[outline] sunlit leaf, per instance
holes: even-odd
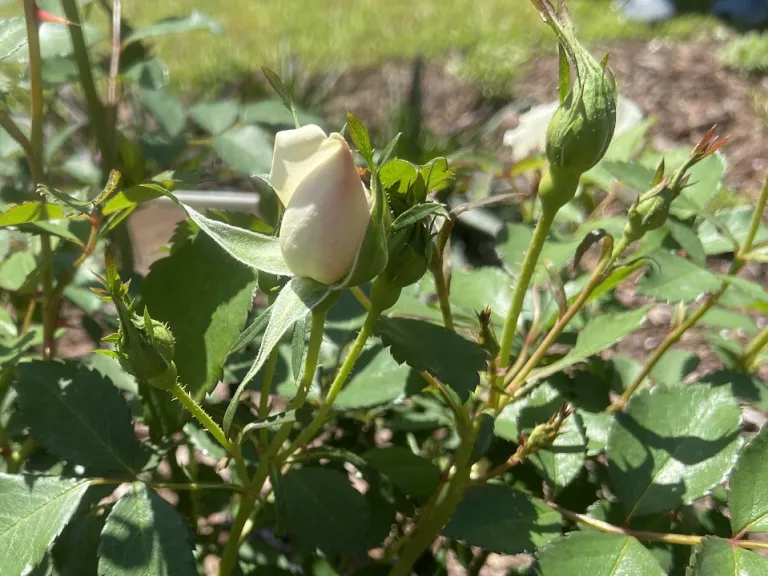
[[[729,492],[729,508],[733,533],[740,534],[751,532],[768,532],[768,427],[764,426],[760,433],[752,439],[748,446],[742,452],[736,465],[733,470],[728,482]]]
[[[48,548],[63,529],[75,511],[89,485],[87,480],[68,479],[49,477],[39,477],[32,475],[14,475],[0,474],[0,548],[3,552],[0,556],[0,573],[11,575],[27,573],[41,559]]]
[[[180,379],[189,393],[200,402],[220,379],[224,363],[232,346],[243,328],[252,305],[253,292],[256,286],[256,275],[255,271],[223,253],[214,240],[200,232],[195,238],[183,244],[169,256],[154,263],[142,285],[143,300],[152,317],[167,324],[176,338],[174,359]],[[180,404],[169,394],[159,391],[152,391],[157,401],[172,406],[181,416],[184,412]],[[184,423],[179,419],[177,427]]]
[[[532,551],[559,536],[561,529],[561,515],[538,500],[509,486],[498,484],[482,484],[474,487],[467,491],[448,524],[441,533],[447,537],[463,541],[471,545],[506,554],[516,554],[528,551]]]
[[[741,412],[727,387],[712,387],[701,384],[694,386],[658,386],[650,391],[645,390],[634,394],[625,411],[617,415],[611,429],[607,450],[612,487],[628,516],[652,514],[672,509],[701,497],[716,485],[723,481],[733,465],[741,444],[738,432]]]
[[[105,576],[195,576],[197,572],[192,552],[193,548],[190,531],[176,510],[152,489],[142,483],[134,483],[128,492],[121,497],[108,515],[102,534],[98,552],[99,558],[99,574]]]
[[[394,359],[400,363],[405,363],[417,370],[431,372],[442,382],[453,389],[462,401],[466,400],[479,382],[479,372],[485,368],[486,354],[480,346],[449,329],[419,320],[400,318],[382,318],[377,322],[375,331],[382,339],[385,345],[391,348]]]
[[[130,412],[119,390],[107,379],[100,374],[74,362],[51,362],[35,361],[22,364],[15,388],[18,394],[22,412],[36,438],[48,451],[75,464],[79,464],[96,473],[137,474],[149,459],[149,452],[137,441]]]
[[[713,536],[709,536],[704,538],[694,551],[688,575],[693,576],[761,576],[768,573],[768,559],[753,552],[736,546],[725,540]]]
[[[619,534],[608,534],[589,532],[572,532],[540,549],[537,554],[539,566],[537,572],[540,576],[614,576],[620,575],[643,576],[664,576],[664,572],[649,550],[633,537]]]

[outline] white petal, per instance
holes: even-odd
[[[308,125],[297,129],[281,131],[276,134],[270,177],[271,183],[283,205],[287,206],[294,191],[303,178],[308,173],[332,151],[327,151],[323,154],[319,154],[328,138],[324,131],[316,125]]]
[[[289,269],[297,275],[311,278],[325,284],[332,284],[340,280],[352,267],[370,218],[367,195],[356,168],[352,154],[342,137],[335,134],[326,140],[333,152],[329,154],[324,153],[322,159],[314,164],[314,169],[305,176],[293,193],[282,220],[280,238],[282,252]]]

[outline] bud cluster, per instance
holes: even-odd
[[[142,316],[137,315],[134,310],[134,302],[128,298],[128,285],[121,281],[117,272],[113,254],[108,251],[106,262],[106,278],[100,278],[105,290],[97,289],[93,290],[107,301],[111,300],[116,307],[119,320],[118,332],[103,339],[115,346],[114,351],[99,351],[117,358],[123,368],[138,379],[160,389],[169,390],[176,382],[177,373],[173,359],[175,344],[175,339],[166,325],[151,318],[146,307]]]

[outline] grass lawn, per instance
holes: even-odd
[[[222,37],[201,31],[167,38],[158,41],[157,52],[168,63],[174,84],[183,89],[210,85],[233,78],[244,71],[257,70],[261,64],[276,66],[282,52],[296,55],[304,69],[315,72],[340,64],[363,65],[394,58],[408,58],[420,52],[429,57],[451,58],[463,76],[492,90],[503,89],[516,75],[533,50],[552,49],[554,39],[528,0],[165,0],[159,3],[140,0],[123,0],[124,13],[138,25],[174,15],[185,15],[195,9],[217,18],[227,31]],[[570,0],[569,4],[583,39],[589,42],[622,38],[655,36],[690,37],[713,29],[713,20],[703,16],[687,16],[651,29],[624,21],[614,9],[612,0]]]

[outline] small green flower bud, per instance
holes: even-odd
[[[498,355],[500,348],[491,320],[491,309],[488,307],[477,314],[479,326],[478,337],[478,344],[488,353],[491,358],[494,358]]]
[[[726,138],[716,138],[713,127],[693,149],[687,161],[670,176],[665,178],[665,166],[664,159],[660,162],[650,186],[650,190],[641,195],[629,209],[627,221],[625,226],[623,243],[627,244],[639,240],[648,232],[659,228],[664,225],[669,215],[672,202],[680,195],[687,185],[690,177],[689,170],[699,162],[718,151],[725,144]]]
[[[561,429],[566,419],[572,412],[567,404],[562,406],[560,410],[545,423],[537,425],[524,440],[519,449],[519,456],[523,457],[534,453],[540,450],[550,448],[556,440],[558,436],[562,434]]]
[[[597,164],[604,155],[613,136],[616,123],[617,100],[618,94],[616,80],[607,65],[607,56],[599,64],[576,38],[572,21],[564,7],[557,11],[548,0],[532,0],[542,17],[557,35],[560,47],[560,105],[548,126],[546,142],[546,152],[551,171],[556,174],[568,174],[571,179],[579,176]],[[575,70],[575,77],[572,87],[570,80],[572,64]]]
[[[388,255],[387,266],[382,274],[386,277],[390,284],[403,288],[416,282],[423,276],[427,269],[431,258],[431,243],[428,230],[421,222],[413,226],[399,230],[392,235],[388,242]]]
[[[134,313],[134,303],[127,298],[128,288],[121,281],[117,272],[113,256],[108,252],[106,264],[106,279],[101,279],[106,289],[104,293],[116,306],[119,319],[119,329],[117,334],[105,339],[115,344],[115,352],[120,363],[125,370],[139,379],[161,389],[169,389],[176,381],[177,372],[173,359],[175,344],[175,338],[166,325],[151,318],[146,307],[142,317]]]
[[[373,306],[382,311],[391,308],[396,303],[400,296],[402,289],[398,286],[392,285],[384,274],[380,274],[373,282],[371,286],[370,298]]]
[[[176,382],[176,369],[173,359],[175,340],[171,332],[164,324],[150,318],[146,307],[143,318],[133,313],[133,305],[121,301],[115,303],[118,308],[118,312],[120,319],[120,328],[118,334],[117,352],[120,356],[120,362],[124,369],[140,380],[145,381],[158,388],[168,389]]]
[[[679,192],[669,186],[666,179],[652,189],[640,196],[630,208],[628,212],[627,222],[624,229],[624,236],[629,243],[639,240],[645,233],[659,228],[664,225],[669,215],[671,205],[673,200],[678,196]]]

